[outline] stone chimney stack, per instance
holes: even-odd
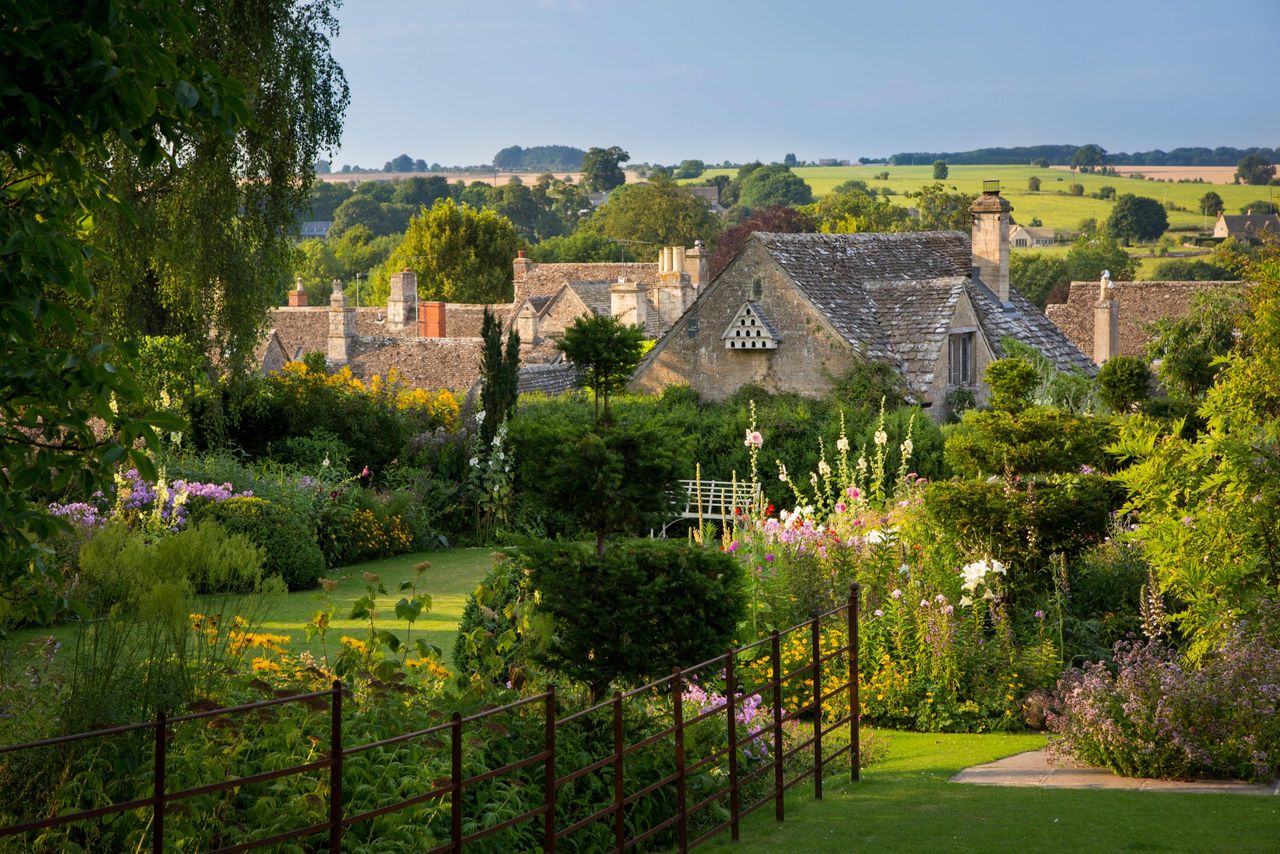
[[[654,307],[659,317],[662,329],[668,329],[692,303],[695,293],[689,273],[684,270],[685,252],[683,247],[663,247],[660,257],[658,278],[653,297]]]
[[[421,301],[419,305],[418,324],[420,337],[429,338],[443,338],[447,337],[446,321],[447,309],[446,303],[437,301]]]
[[[685,254],[685,270],[688,272],[695,296],[708,284],[709,272],[709,260],[710,256],[701,240],[697,240],[691,249],[687,250]]]
[[[416,273],[407,267],[401,271],[392,275],[387,305],[386,326],[389,333],[413,335],[417,325],[417,311],[418,301]]]
[[[349,360],[351,346],[356,335],[356,316],[355,309],[348,306],[340,281],[335,281],[335,287],[330,299],[329,314],[329,332],[327,346],[327,357],[330,364],[336,366],[346,365]]]
[[[534,267],[534,262],[525,257],[525,250],[521,249],[517,251],[517,256],[513,263],[513,280],[518,293],[520,289],[520,286],[524,284],[526,280],[528,272]]]
[[[1115,298],[1115,291],[1108,271],[1103,270],[1100,285],[1099,300],[1094,307],[1094,347],[1093,358],[1096,364],[1101,365],[1118,353],[1118,304]]]
[[[296,279],[296,288],[288,293],[288,299],[287,303],[289,307],[307,307],[308,303],[308,296],[300,277]]]
[[[972,261],[974,274],[1007,305],[1010,301],[1009,280],[1009,224],[1012,205],[1000,196],[999,181],[984,181],[984,192],[969,209],[972,215]]]
[[[611,315],[622,324],[639,326],[644,329],[646,318],[645,291],[638,282],[630,280],[623,276],[610,288],[611,308]]]
[[[516,317],[516,328],[522,348],[535,344],[539,340],[540,322],[537,311],[526,301]]]

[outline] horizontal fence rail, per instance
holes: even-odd
[[[591,826],[605,824],[616,852],[635,849],[665,832],[673,834],[675,847],[684,852],[726,831],[737,842],[743,817],[773,802],[776,821],[785,819],[785,791],[811,778],[815,799],[822,799],[824,771],[846,755],[850,780],[860,779],[858,667],[858,585],[853,584],[845,604],[762,639],[634,689],[566,715],[558,715],[556,687],[464,717],[459,712],[437,725],[362,744],[343,744],[343,685],[336,679],[327,690],[288,695],[247,704],[168,717],[162,710],[150,721],[1,747],[1,755],[150,730],[153,747],[153,786],[151,795],[0,828],[0,840],[149,807],[151,849],[158,854],[165,850],[165,818],[173,805],[188,799],[289,776],[328,772],[327,820],[217,849],[222,854],[254,850],[308,837],[327,838],[329,851],[340,852],[347,829],[367,821],[429,802],[449,805],[449,839],[427,853],[462,852],[467,844],[541,818],[541,848],[546,852]],[[168,742],[176,724],[246,714],[270,707],[296,703],[328,705],[328,753],[309,762],[170,792],[166,784]],[[344,812],[343,766],[346,758],[413,741],[439,742],[447,734],[449,780],[403,799],[349,815]],[[543,720],[543,745],[537,753],[467,776],[463,741],[468,727],[489,725],[497,715],[530,713],[538,708]],[[470,787],[540,767],[542,804],[487,827],[464,834],[465,794]],[[611,749],[606,755],[571,770],[557,771],[557,736],[568,727],[586,724],[604,714],[610,718]],[[596,773],[609,781],[609,803],[572,822],[558,822],[556,794]],[[630,744],[625,737],[625,704],[669,695],[672,724]],[[626,791],[625,767],[631,758],[646,749],[669,750],[673,770],[633,792]],[[664,790],[675,797],[671,814],[642,829],[628,830],[629,808]],[[728,746],[688,763],[686,738],[699,726],[721,719]],[[685,688],[710,674],[725,685],[723,703],[686,709]],[[725,784],[689,803],[689,775],[712,766],[724,768]],[[803,637],[809,650],[806,663],[784,672],[783,641]],[[690,821],[715,804],[725,804],[729,816],[690,838]],[[849,675],[828,691],[822,683],[825,666],[845,658]],[[741,717],[752,700],[769,722],[744,735]],[[784,725],[809,720],[813,733],[787,749]],[[823,739],[847,725],[850,743],[827,754]],[[782,697],[796,685],[811,686],[802,703],[788,712]],[[768,677],[762,684],[742,685],[743,670],[767,664]],[[787,760],[808,752],[813,759],[787,780]],[[832,700],[847,694],[849,712],[829,721]],[[835,627],[844,640],[823,652],[823,630]],[[745,790],[759,780],[770,780],[762,795],[744,803]],[[750,772],[742,769],[744,756],[769,756]]]

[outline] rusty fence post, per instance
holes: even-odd
[[[683,681],[681,668],[674,666],[672,683],[675,751],[678,819],[677,826],[679,852],[688,851],[687,816],[686,762],[684,744],[683,698]]]
[[[851,781],[857,783],[860,779],[860,708],[859,685],[859,634],[860,584],[855,582],[850,585],[848,612],[850,731]]]
[[[821,800],[823,795],[822,730],[822,703],[821,652],[820,621],[816,614],[811,623],[813,698],[813,723],[814,791],[815,799]]]
[[[735,668],[735,651],[730,649],[726,661],[725,673],[726,683],[725,691],[727,711],[729,777],[730,781],[730,820],[731,838],[735,843],[740,839],[740,805],[738,776],[739,772],[737,726],[737,690]]]
[[[457,854],[462,853],[462,822],[463,800],[462,771],[462,715],[458,712],[453,712],[451,722],[451,838],[453,851]]]
[[[157,713],[155,724],[153,795],[153,813],[152,846],[154,854],[162,854],[164,847],[164,821],[165,809],[167,716],[161,708]]]
[[[616,851],[620,853],[624,851],[626,846],[625,821],[624,737],[623,716],[623,702],[621,692],[615,692],[613,703],[613,727],[614,749],[613,775],[614,793],[614,827]]]
[[[341,682],[335,679],[332,688],[331,708],[330,747],[331,762],[330,769],[330,797],[329,812],[330,828],[329,833],[331,852],[340,852],[343,832],[342,779],[343,775],[343,752],[341,728],[342,708],[342,699]]]
[[[556,693],[554,684],[547,684],[545,711],[545,751],[547,755],[544,778],[544,794],[546,810],[544,817],[544,837],[543,850],[549,854],[555,851],[556,795]]]
[[[774,730],[773,734],[774,750],[775,806],[775,819],[780,822],[784,820],[784,781],[782,715],[782,679],[780,641],[780,636],[776,628],[771,635],[772,706]]]

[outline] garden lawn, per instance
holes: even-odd
[[[1280,834],[1280,797],[995,787],[948,783],[949,777],[964,768],[1045,745],[1043,735],[929,734],[877,731],[877,737],[888,741],[888,757],[863,770],[861,783],[852,784],[845,775],[827,775],[822,802],[812,800],[812,785],[799,785],[788,793],[785,823],[775,824],[771,807],[764,807],[743,822],[740,843],[712,844],[701,850],[737,854],[752,852],[961,851],[1113,852],[1118,851],[1275,851]]]
[[[377,599],[377,626],[395,632],[402,641],[422,637],[439,647],[450,662],[455,637],[467,599],[494,563],[493,550],[488,548],[456,548],[444,550],[409,554],[340,568],[325,574],[338,585],[328,596],[335,606],[326,643],[331,654],[336,652],[340,637],[345,635],[365,640],[369,631],[369,622],[347,619],[353,602],[366,593],[365,573],[377,575],[388,593]],[[264,597],[265,612],[260,631],[290,635],[292,651],[307,649],[318,655],[323,651],[318,639],[307,645],[304,629],[322,606],[323,592],[318,589]],[[398,590],[403,581],[416,581],[418,593],[428,593],[433,598],[430,610],[414,624],[411,636],[405,632],[406,624],[395,617],[394,605],[401,598],[413,594]],[[420,574],[414,568],[424,560],[431,566]]]
[[[493,563],[492,550],[487,548],[456,548],[444,550],[415,553],[335,569],[326,574],[338,583],[330,597],[335,607],[326,644],[331,652],[336,652],[341,636],[347,635],[363,640],[368,636],[369,623],[347,619],[354,601],[365,594],[364,572],[377,574],[389,593],[378,597],[378,627],[392,630],[405,640],[405,624],[394,617],[394,603],[407,594],[399,591],[401,581],[417,580],[419,593],[426,592],[432,596],[432,608],[415,625],[410,640],[423,636],[441,649],[450,664],[454,640],[466,601]],[[289,635],[291,651],[311,650],[317,655],[323,651],[319,639],[308,645],[305,638],[305,628],[322,606],[322,590],[314,589],[263,597],[255,616],[261,620],[261,632]],[[78,626],[65,624],[51,629],[24,629],[11,632],[8,642],[15,651],[28,641],[53,635],[62,645],[59,661],[74,646]],[[432,565],[419,576],[413,567],[426,560]]]

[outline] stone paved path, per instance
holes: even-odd
[[[1280,779],[1273,785],[1211,780],[1177,781],[1121,777],[1106,769],[1090,768],[1059,761],[1050,761],[1044,749],[1019,754],[989,763],[968,768],[951,777],[951,782],[981,785],[1027,787],[1214,793],[1280,796]]]

